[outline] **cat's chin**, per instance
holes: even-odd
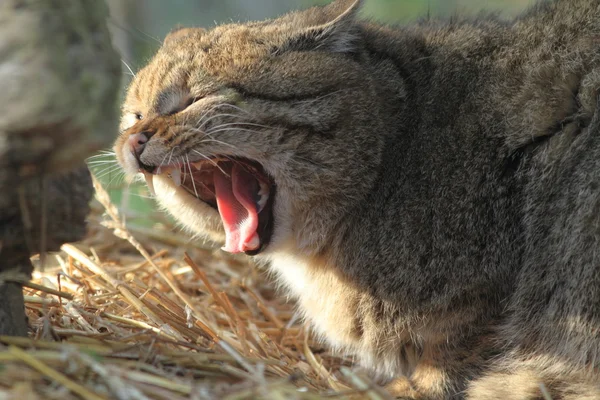
[[[186,227],[196,233],[206,236],[213,240],[218,236],[225,244],[222,249],[229,252],[256,255],[262,252],[271,241],[274,221],[273,210],[276,188],[273,181],[264,171],[261,165],[250,160],[216,157],[204,161],[158,168],[143,174],[149,189],[163,207]]]

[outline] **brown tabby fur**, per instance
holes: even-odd
[[[114,148],[128,175],[135,175],[140,167],[123,153],[127,137],[142,130],[153,134],[140,158],[146,165],[162,165],[177,160],[187,162],[217,155],[246,157],[262,164],[277,186],[274,208],[275,228],[271,242],[255,259],[269,269],[284,289],[296,298],[309,323],[334,347],[351,354],[386,380],[399,397],[415,399],[541,399],[543,386],[554,399],[600,399],[600,115],[597,100],[600,83],[600,0],[558,0],[541,3],[511,22],[488,17],[471,20],[426,21],[407,27],[394,28],[356,21],[360,0],[337,0],[329,5],[292,13],[271,21],[220,26],[208,31],[192,28],[172,32],[154,58],[133,80],[124,106],[123,131]],[[222,227],[218,213],[160,175],[154,178],[158,201],[193,232],[221,241]]]

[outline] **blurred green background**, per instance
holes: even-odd
[[[108,0],[111,15],[108,22],[115,45],[122,56],[124,77],[123,82],[124,88],[132,77],[129,68],[134,72],[143,66],[160,45],[163,38],[175,25],[211,27],[219,23],[255,20],[275,17],[290,10],[329,2],[329,0]],[[517,14],[533,2],[532,0],[366,0],[362,13],[364,17],[388,23],[409,24],[412,20],[429,15],[442,17],[460,14],[475,14],[482,11],[492,11],[508,17]],[[154,206],[144,186],[137,184],[131,185],[124,183],[119,169],[109,155],[94,160],[92,166],[116,203],[127,213],[137,214],[149,212]],[[140,217],[139,221],[148,220]]]
[[[111,17],[109,21],[117,47],[129,61],[136,68],[154,52],[160,40],[176,25],[210,27],[223,22],[256,20],[275,17],[293,9],[328,3],[331,0],[108,0],[111,11]],[[471,14],[483,11],[497,11],[507,16],[514,15],[528,6],[533,0],[366,0],[363,10],[363,16],[384,22],[407,23],[414,19],[430,14],[434,16],[447,16],[458,13]]]

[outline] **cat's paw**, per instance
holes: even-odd
[[[395,398],[399,400],[415,400],[423,398],[421,397],[408,378],[404,377],[398,377],[389,383],[384,387],[388,393],[389,393]]]

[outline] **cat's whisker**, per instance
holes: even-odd
[[[159,164],[158,167],[159,174],[160,174],[161,168],[167,164],[164,164],[164,162],[166,158],[168,155],[168,153],[164,155],[163,158]]]
[[[180,173],[182,172],[179,166],[183,167],[183,172],[185,172],[185,165],[186,163],[183,155],[178,157],[177,158],[177,165],[178,167],[172,171],[171,176],[175,182],[177,186],[180,186],[185,183],[186,175],[188,174],[184,174]]]
[[[223,174],[228,175],[218,164],[217,162],[204,154],[196,150],[191,150],[194,152],[199,155],[205,159],[210,162],[223,173]]]
[[[227,146],[234,149],[238,149],[238,147],[229,143],[228,143],[218,140],[210,138],[211,139],[204,139],[199,142],[199,144],[208,143],[212,142],[217,143],[222,145]]]
[[[111,169],[113,170],[105,171],[98,173],[92,172],[97,179],[100,180],[104,180],[112,175],[112,178],[110,178],[106,185],[110,186],[115,179],[116,178],[120,178],[124,179],[125,175],[120,169]]]
[[[86,162],[95,161],[106,161],[108,162],[117,161],[115,156],[114,155],[102,154],[99,154],[91,156],[87,158],[86,157]]]
[[[113,151],[104,150],[100,150],[99,152],[98,150],[98,154],[95,154],[89,157],[89,158],[93,157],[106,156],[110,156],[110,155],[114,156],[115,154],[115,152]]]
[[[236,128],[223,128],[213,131],[209,133],[204,133],[208,136],[212,138],[211,134],[212,135],[216,133],[224,132],[228,131],[241,132],[246,132],[254,134],[260,133],[257,131],[252,129]]]
[[[94,170],[112,168],[120,168],[120,165],[117,163],[97,163],[89,162],[86,164],[89,169]]]
[[[136,75],[133,71],[131,67],[127,64],[128,63],[124,61],[126,60],[121,59],[122,64],[123,63],[130,73],[132,77],[136,77]]]
[[[169,158],[166,164],[167,165],[171,165],[171,161],[174,151],[180,146],[175,146],[175,148],[174,146],[172,150],[171,148],[171,151],[169,155]]]
[[[193,128],[188,130],[190,131],[188,132],[196,133],[200,133],[209,136],[209,138],[207,139],[203,139],[197,144],[212,142],[220,144],[236,149],[238,148],[237,146],[215,139],[211,136],[211,134],[204,132],[198,129]]]
[[[179,157],[178,156],[178,160],[182,160],[177,163],[177,168],[180,172],[181,177],[180,182],[181,180],[180,185],[186,184],[185,183],[187,176],[186,172],[185,174],[186,166],[186,161],[184,157],[184,155],[183,155]]]
[[[119,161],[113,158],[106,158],[106,156],[102,156],[104,157],[98,157],[98,159],[96,159],[88,158],[85,162],[88,164],[115,164]]]
[[[214,105],[208,108],[198,119],[198,126],[199,126],[203,125],[205,118],[211,113],[216,110],[217,110],[222,107],[227,105],[229,104],[224,103],[220,104]],[[227,115],[234,116],[238,116],[234,114],[229,114]],[[222,114],[218,114],[213,117],[215,117],[219,115],[224,115]]]
[[[189,158],[189,157],[186,153],[187,164],[193,188],[194,188],[194,192],[197,198],[199,196],[196,188],[195,181],[193,173],[191,164]]]
[[[128,194],[132,197],[147,200],[151,200],[155,198],[153,197],[148,195],[144,195],[139,193],[135,193],[136,192]]]
[[[233,158],[227,155],[225,155],[221,157],[224,157],[234,164],[236,164],[240,165],[245,169],[246,169],[246,165],[239,160]]]
[[[109,165],[105,166],[104,165],[100,166],[94,166],[90,168],[93,171],[99,173],[104,173],[107,171],[115,171],[120,169],[120,165]]]
[[[248,115],[250,115],[250,112],[246,110],[245,110],[240,107],[228,103],[224,103],[220,105],[224,107],[230,107],[236,110],[244,113]]]
[[[123,173],[117,173],[112,177],[106,185],[108,187],[114,186],[118,187],[119,186],[124,182],[125,178],[125,174]]]
[[[200,120],[201,123],[196,127],[199,129],[204,129],[207,123],[216,118],[224,117],[228,117],[243,118],[239,115],[235,114],[219,113],[221,114],[216,114],[210,117],[205,120],[204,121]]]
[[[110,172],[97,173],[93,173],[96,178],[101,181],[104,181],[108,179],[109,179],[110,182],[111,177],[113,177],[120,173],[117,171],[108,171]]]
[[[259,124],[246,122],[229,122],[231,123],[226,123],[219,125],[218,125],[207,131],[209,133],[216,129],[223,128],[221,127],[236,126],[258,127],[260,128],[271,129],[271,127],[266,125]]]
[[[204,189],[206,191],[210,193],[214,196],[216,196],[216,195],[215,191],[211,190],[205,183],[201,182],[200,183]]]

